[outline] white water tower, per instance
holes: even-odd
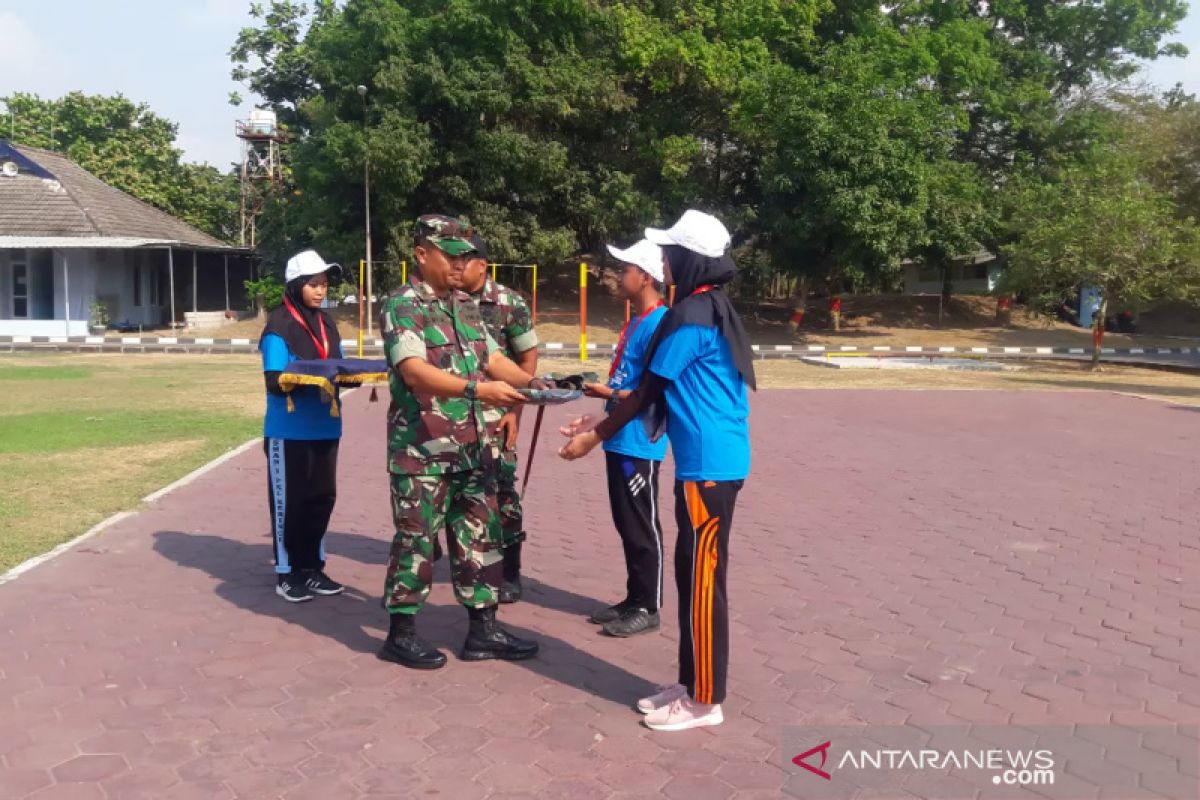
[[[255,108],[250,112],[249,119],[236,121],[236,135],[243,143],[240,175],[241,203],[240,245],[254,248],[256,244],[256,220],[262,210],[263,202],[267,194],[279,186],[282,179],[280,156],[280,144],[287,138],[278,125],[276,113],[270,109]]]

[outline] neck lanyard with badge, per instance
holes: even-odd
[[[317,318],[322,338],[318,340],[316,335],[288,297],[284,296],[284,304],[291,315],[302,327],[312,340],[321,359],[328,359],[329,346],[327,334],[323,320],[318,312]]]
[[[629,341],[640,325],[648,316],[663,305],[661,298],[656,304],[640,315],[637,319],[627,322],[622,331],[610,369],[609,374],[610,379],[616,373],[623,359],[625,351]]]

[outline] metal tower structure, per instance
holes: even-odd
[[[280,155],[280,145],[286,138],[278,125],[275,112],[268,109],[253,109],[248,120],[240,120],[235,123],[236,136],[243,142],[240,175],[240,245],[252,248],[256,247],[257,229],[257,220],[262,211],[265,197],[282,182],[282,169]]]

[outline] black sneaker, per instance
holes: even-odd
[[[632,608],[631,604],[626,600],[614,605],[600,609],[592,613],[588,618],[589,623],[601,625],[615,621],[619,619]]]
[[[278,575],[276,594],[291,603],[299,603],[313,600],[315,596],[303,581],[296,576],[288,575]]]
[[[635,608],[628,611],[616,620],[606,623],[603,627],[603,632],[611,637],[625,638],[639,634],[656,630],[660,627],[660,618],[658,612],[651,612],[642,608]]]
[[[331,579],[321,570],[308,572],[305,578],[305,585],[312,593],[325,596],[336,595],[343,592],[345,588],[342,584],[336,582]]]

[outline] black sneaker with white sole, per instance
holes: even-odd
[[[624,600],[617,604],[596,610],[588,618],[588,622],[594,624],[601,625],[618,620],[621,617],[635,607],[630,604],[628,600]]]
[[[313,600],[315,596],[300,576],[288,574],[278,576],[276,594],[291,603],[299,603]]]
[[[331,579],[322,571],[317,570],[306,573],[304,583],[308,590],[315,594],[326,596],[341,594],[346,588],[341,584]]]
[[[660,618],[658,612],[651,612],[643,608],[635,608],[627,611],[618,619],[604,624],[602,630],[606,635],[619,638],[624,638],[660,629]]]

